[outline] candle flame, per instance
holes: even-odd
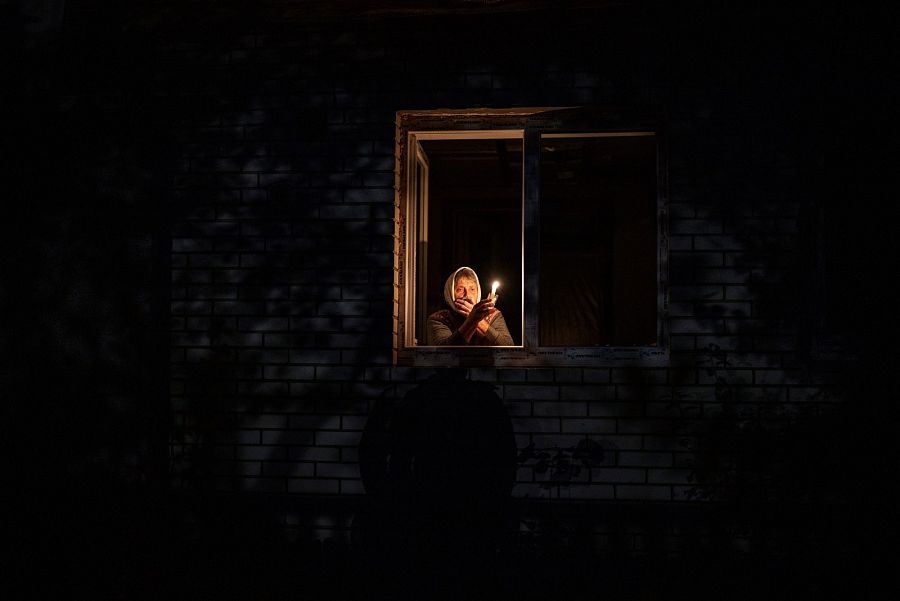
[[[499,287],[499,283],[498,281],[494,281],[492,285],[491,293],[491,297],[495,297],[496,295],[497,288]]]

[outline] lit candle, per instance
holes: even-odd
[[[497,296],[496,292],[499,286],[499,282],[498,281],[494,281],[492,285],[492,287],[490,297],[491,299],[495,299]]]

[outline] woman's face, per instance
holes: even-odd
[[[467,299],[474,302],[476,297],[477,289],[476,283],[474,279],[464,276],[462,276],[456,279],[454,298],[457,299]]]

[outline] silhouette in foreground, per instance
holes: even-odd
[[[363,549],[369,592],[377,591],[381,598],[400,599],[472,598],[498,593],[503,585],[499,576],[506,524],[510,511],[510,494],[515,480],[516,448],[511,422],[499,397],[490,385],[466,380],[464,370],[443,370],[407,393],[399,403],[383,399],[372,411],[360,444],[360,464],[367,497],[366,507],[354,529]]]

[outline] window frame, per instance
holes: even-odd
[[[516,367],[665,365],[669,359],[668,308],[668,193],[666,143],[658,112],[580,107],[546,108],[405,110],[396,113],[395,158],[394,271],[392,364],[399,366],[460,367],[478,366]],[[540,150],[542,137],[608,137],[652,134],[657,140],[657,215],[657,346],[539,347],[540,199]],[[522,345],[506,347],[447,347],[412,345],[416,289],[417,199],[413,180],[417,164],[416,153],[410,151],[415,137],[423,135],[451,139],[455,131],[462,137],[508,136],[512,131],[520,132],[523,143],[522,224]]]

